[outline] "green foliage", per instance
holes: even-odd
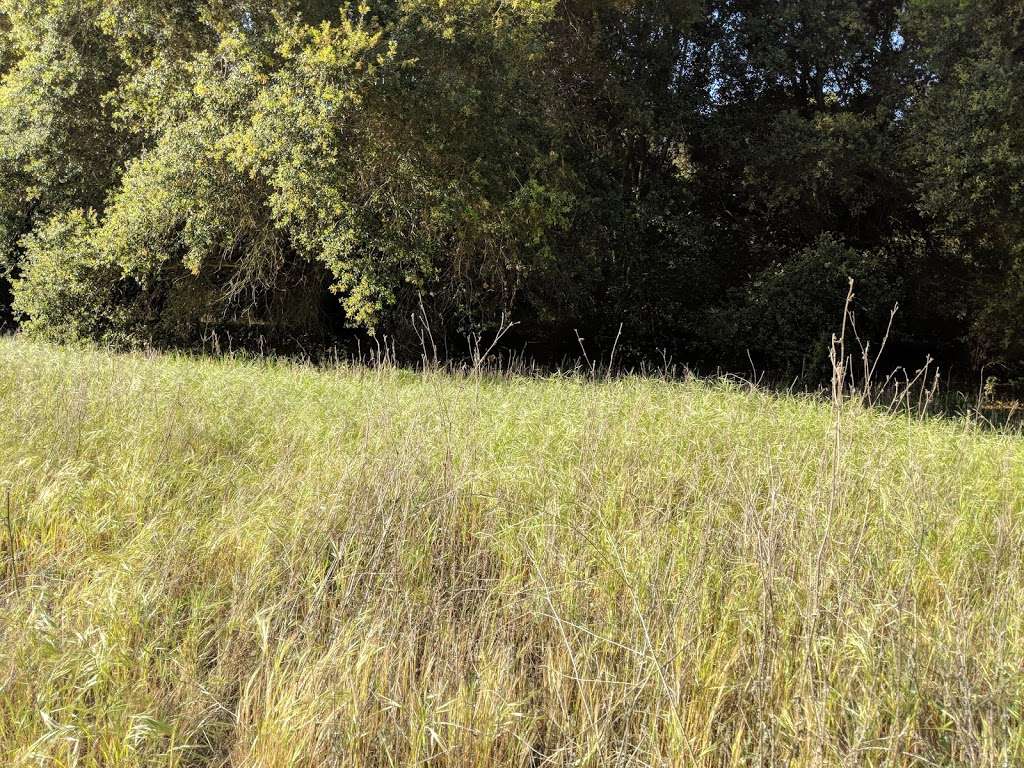
[[[286,275],[318,269],[329,277],[350,322],[373,329],[406,290],[438,289],[460,313],[495,314],[511,307],[523,276],[552,259],[550,233],[564,229],[573,200],[568,177],[560,163],[533,68],[544,47],[535,36],[552,11],[543,4],[464,3],[447,8],[411,1],[380,9],[380,17],[367,9],[346,7],[313,25],[296,7],[249,8],[239,16],[200,13],[201,31],[190,34],[195,50],[163,50],[148,29],[175,29],[184,20],[174,11],[116,3],[104,8],[95,27],[110,36],[147,18],[146,39],[121,36],[119,65],[128,72],[105,99],[116,106],[116,123],[144,138],[144,149],[124,166],[123,180],[104,202],[93,243],[103,256],[137,279],[144,291],[157,291],[182,265],[198,279],[214,273],[223,284],[220,311],[237,316],[240,298],[258,302],[279,288]],[[24,144],[33,137],[24,130],[17,136]]]
[[[966,292],[964,310],[972,322],[971,339],[977,359],[1008,363],[1015,371],[1024,372],[1024,310],[1021,275],[1024,270],[1024,42],[1024,7],[1017,3],[992,0],[958,5],[941,0],[919,0],[911,4],[907,31],[934,78],[912,116],[911,125],[915,135],[907,151],[921,173],[915,182],[920,206],[943,238],[943,245],[967,265],[973,278]]]
[[[18,275],[24,250],[19,240],[37,227],[45,226],[50,217],[77,208],[100,207],[106,194],[118,177],[129,146],[113,122],[113,111],[107,98],[122,70],[113,54],[111,42],[95,27],[95,10],[90,3],[41,3],[7,0],[0,4],[0,28],[2,79],[0,86],[0,284]]]
[[[24,327],[59,337],[59,314],[40,303],[58,290],[34,284],[46,270],[26,268],[27,246],[64,248],[65,238],[39,234],[76,210],[95,211],[72,254],[52,254],[52,263],[79,263],[85,250],[135,287],[125,337],[184,346],[216,328],[249,329],[272,340],[307,333],[329,342],[343,326],[408,338],[410,313],[425,308],[438,335],[449,340],[509,318],[521,321],[519,341],[554,357],[577,349],[574,329],[607,350],[622,323],[626,358],[640,360],[666,351],[697,365],[747,368],[746,352],[781,369],[815,368],[847,276],[860,277],[865,311],[888,317],[887,301],[902,303],[896,343],[965,368],[993,361],[1024,371],[1019,279],[1024,263],[1024,61],[1020,4],[1002,2],[758,0],[572,0],[387,0],[373,7],[320,0],[51,0],[45,3],[6,0],[0,7],[0,281],[14,279],[36,315]]]
[[[791,377],[801,374],[814,377],[829,375],[822,367],[827,364],[832,335],[841,328],[849,278],[855,280],[856,300],[853,306],[859,334],[869,341],[880,339],[885,331],[885,321],[900,295],[893,282],[899,279],[884,253],[861,252],[845,245],[827,232],[811,246],[802,250],[793,258],[777,263],[757,276],[741,298],[735,320],[736,344],[748,343],[750,348],[762,352],[754,362],[759,369]]]
[[[131,291],[120,268],[102,255],[93,242],[96,220],[95,214],[77,210],[66,214],[57,214],[23,239],[24,260],[21,278],[15,281],[15,310],[25,315],[24,329],[43,338],[70,341],[96,339],[113,343],[120,342],[136,320],[128,310],[127,294]]]

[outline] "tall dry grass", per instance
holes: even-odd
[[[729,383],[464,377],[353,368],[324,371],[284,364],[115,355],[37,345],[0,339],[0,488],[11,491],[10,529],[0,525],[0,764],[14,766],[1013,766],[1024,762],[1024,439],[973,425],[874,412],[856,402],[773,396]]]

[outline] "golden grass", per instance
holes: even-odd
[[[959,422],[913,419],[699,381],[460,378],[446,375],[103,353],[65,349],[0,339],[0,489],[11,489],[13,546],[0,525],[0,764],[14,766],[1012,766],[1024,761],[1024,440]]]

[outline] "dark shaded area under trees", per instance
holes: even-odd
[[[620,361],[673,359],[702,369],[766,370],[779,377],[820,376],[851,276],[856,279],[858,332],[877,340],[899,302],[887,364],[918,367],[929,353],[966,383],[984,369],[1010,386],[1024,379],[1024,3],[995,0],[564,0],[390,0],[369,6],[305,0],[1,0],[0,10],[0,323],[49,339],[192,347],[213,330],[270,348],[306,350],[351,342],[354,333],[388,334],[413,357],[420,347],[409,316],[426,311],[438,347],[461,355],[467,334],[492,331],[503,318],[518,321],[508,343],[550,363],[577,353],[577,329],[593,351],[609,350],[621,324]]]

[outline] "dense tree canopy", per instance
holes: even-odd
[[[901,304],[893,362],[919,364],[927,352],[964,372],[997,362],[1008,379],[1024,375],[1024,3],[1006,0],[388,0],[370,6],[324,0],[0,0],[0,310],[31,333],[57,339],[95,339],[123,344],[190,345],[214,328],[276,344],[333,343],[348,329],[411,338],[410,312],[426,312],[436,335],[453,341],[507,317],[518,320],[516,343],[553,358],[576,346],[576,329],[597,347],[608,346],[622,324],[624,353],[638,359],[666,353],[697,366],[757,366],[786,375],[818,372],[851,276],[856,279],[859,320],[870,334]]]

